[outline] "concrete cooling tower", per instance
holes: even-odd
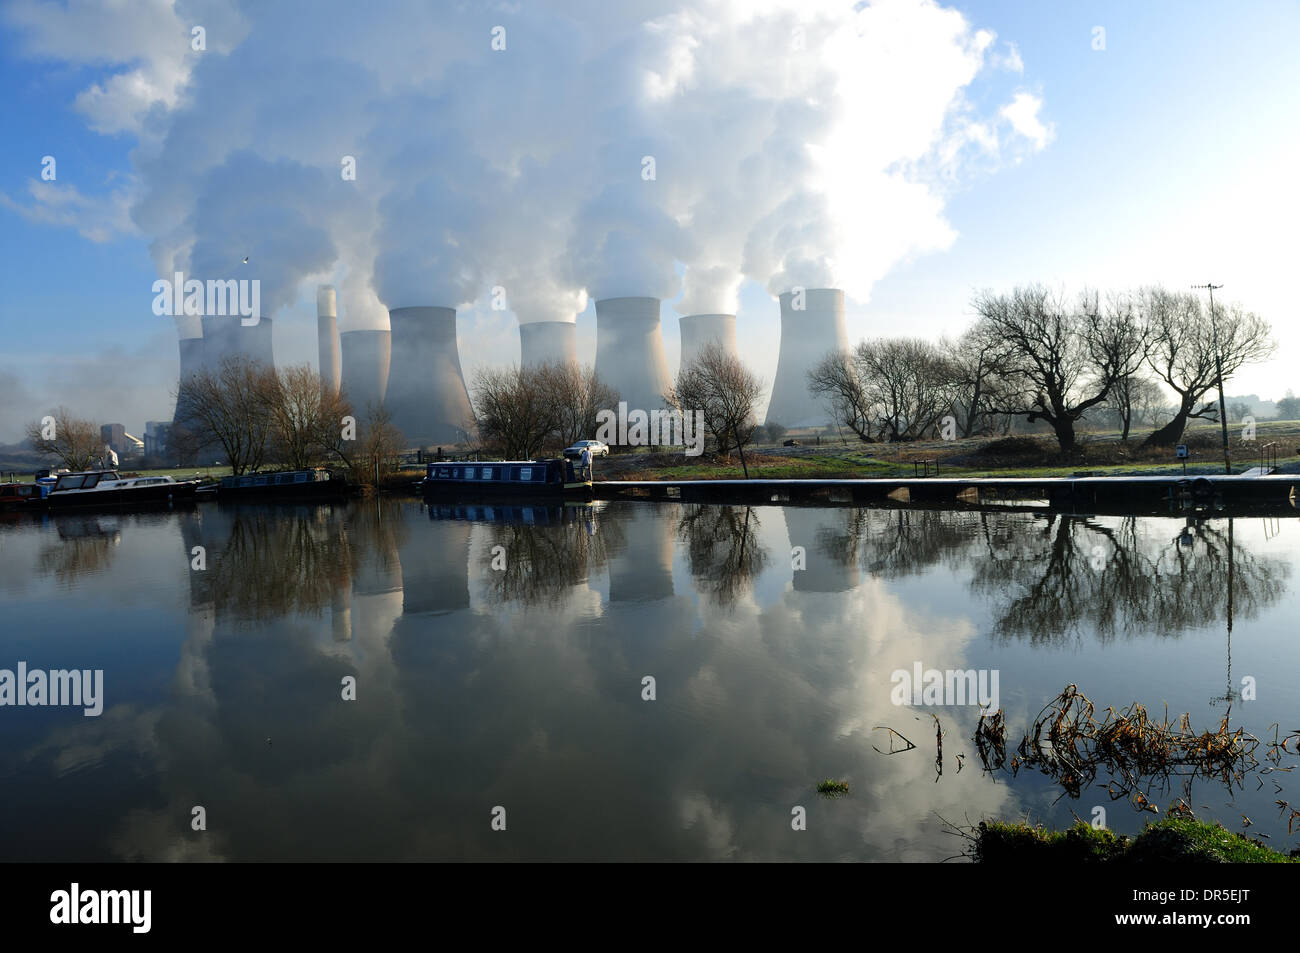
[[[404,434],[406,446],[446,446],[464,441],[474,426],[473,413],[464,381],[458,352],[455,309],[443,307],[409,307],[390,310],[391,344],[390,372],[385,402],[392,416],[392,424]]]
[[[596,302],[597,322],[596,372],[606,384],[616,390],[631,410],[651,410],[665,406],[663,395],[672,386],[664,353],[659,315],[660,300],[649,297],[605,298]]]
[[[194,316],[179,316],[175,318],[178,332],[179,366],[177,392],[186,386],[187,381],[194,375],[204,371],[204,341],[202,335],[202,325],[200,319]],[[174,409],[173,424],[177,423],[177,416]]]
[[[837,289],[807,289],[804,293],[804,310],[794,310],[795,296],[790,291],[780,295],[781,335],[778,364],[766,417],[766,422],[776,422],[788,427],[823,425],[831,421],[822,402],[808,391],[808,373],[832,351],[848,352],[848,344],[844,310],[844,293]]]
[[[577,364],[576,333],[576,323],[567,321],[544,321],[520,324],[521,368],[533,367],[545,364]]]
[[[390,332],[386,330],[355,330],[343,332],[340,336],[341,370],[341,388],[359,419],[363,421],[369,408],[378,406],[384,402],[390,370]]]
[[[275,367],[272,343],[272,320],[262,316],[256,325],[243,326],[241,316],[237,315],[210,315],[201,317],[204,343],[204,366],[217,373],[226,359],[232,356],[241,356],[261,363],[270,368]]]
[[[340,345],[337,322],[336,290],[331,286],[319,286],[318,291],[318,332],[319,370],[323,394],[338,395],[341,384],[341,366]]]
[[[684,368],[698,358],[702,350],[710,343],[717,343],[729,356],[738,357],[734,314],[697,314],[679,318],[681,342],[681,355],[680,366]]]

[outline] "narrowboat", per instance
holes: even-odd
[[[215,487],[217,498],[222,501],[250,499],[289,499],[342,497],[346,495],[348,487],[346,479],[333,476],[328,469],[321,468],[246,474],[221,478],[220,483]]]
[[[427,464],[425,477],[418,485],[425,497],[493,495],[591,500],[594,493],[589,473],[579,476],[574,461],[565,458],[528,461],[435,462]]]
[[[33,512],[46,509],[49,493],[53,485],[53,481],[13,482],[0,483],[0,511],[12,511]]]
[[[49,509],[170,504],[193,502],[199,480],[176,481],[172,476],[147,476],[122,478],[115,470],[95,470],[78,472],[59,473],[47,499]]]

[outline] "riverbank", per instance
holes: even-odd
[[[1170,817],[1147,825],[1135,838],[1096,828],[1082,821],[1065,830],[1053,831],[1019,822],[983,821],[966,835],[972,841],[967,853],[975,862],[997,864],[1020,863],[1295,863],[1300,862],[1300,847],[1289,856],[1256,840],[1218,825],[1187,818]]]

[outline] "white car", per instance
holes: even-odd
[[[607,457],[609,453],[609,447],[601,441],[595,440],[580,440],[571,446],[564,449],[563,454],[566,458],[578,458],[585,447],[593,457]]]

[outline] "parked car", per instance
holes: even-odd
[[[564,449],[563,454],[565,458],[572,459],[578,458],[584,448],[588,449],[593,457],[607,457],[609,453],[609,446],[598,440],[581,440],[576,442],[571,446]]]

